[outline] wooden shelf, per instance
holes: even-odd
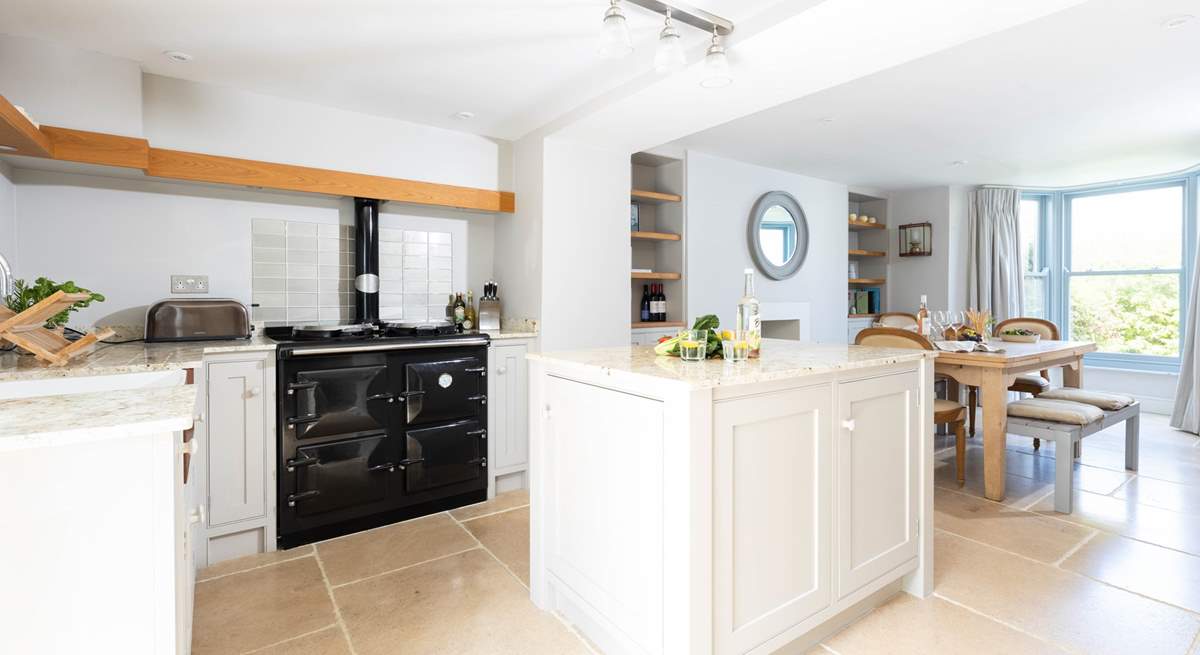
[[[884,251],[878,251],[855,249],[850,249],[848,253],[850,257],[884,257],[888,254]]]
[[[680,273],[660,272],[651,272],[647,273],[643,272],[631,272],[631,279],[642,280],[680,280],[682,277]]]
[[[0,96],[0,146],[6,146],[0,149],[0,154],[13,154],[43,157],[51,157],[51,146],[49,138],[2,96]]]
[[[632,329],[653,328],[681,328],[685,327],[685,323],[677,321],[664,321],[662,322],[633,322],[631,326]]]
[[[849,278],[848,283],[854,285],[878,285],[885,284],[886,280],[883,278]]]
[[[631,199],[655,204],[659,203],[680,202],[683,197],[677,194],[664,193],[646,190],[633,189],[631,192]]]
[[[849,314],[848,317],[850,319],[875,318],[879,316],[877,315],[879,314],[869,313],[867,314]]]
[[[677,234],[660,232],[642,231],[631,231],[631,238],[637,240],[677,241],[681,240],[681,236]]]
[[[879,230],[886,229],[886,225],[879,223],[870,223],[854,222],[848,220],[848,225],[850,230]]]

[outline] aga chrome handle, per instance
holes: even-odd
[[[853,432],[855,429],[855,420],[851,418],[852,419],[846,419],[842,421],[842,427],[847,430]]]

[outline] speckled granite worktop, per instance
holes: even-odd
[[[259,336],[246,340],[200,341],[191,342],[155,343],[101,344],[86,356],[73,360],[63,367],[46,367],[30,355],[20,355],[12,351],[0,353],[0,381],[23,380],[45,378],[103,375],[184,369],[199,367],[205,354],[251,351],[275,350],[275,342]]]
[[[0,401],[0,452],[84,442],[148,434],[177,432],[192,427],[196,394],[195,385],[60,395]]]
[[[698,362],[686,362],[676,357],[656,356],[652,346],[634,346],[564,352],[532,354],[528,358],[567,366],[653,377],[701,388],[773,381],[848,369],[869,368],[936,357],[936,353],[922,350],[895,349],[836,344],[815,344],[786,340],[764,339],[761,358],[741,363],[730,363],[718,358]]]

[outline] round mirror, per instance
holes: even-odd
[[[762,196],[755,204],[749,220],[749,244],[752,256],[759,270],[770,279],[781,280],[794,276],[805,259],[808,242],[808,231],[806,218],[799,204],[790,194],[780,191],[772,191]]]

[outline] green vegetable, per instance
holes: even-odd
[[[693,324],[692,330],[708,330],[708,335],[706,347],[706,357],[711,358],[721,356],[721,341],[718,333],[719,319],[716,315],[709,314],[698,317]],[[655,354],[661,356],[679,356],[679,335],[660,341],[655,347]]]
[[[77,286],[72,280],[60,284],[43,277],[38,277],[31,287],[23,280],[15,280],[13,293],[4,299],[6,306],[18,314],[60,290],[69,293],[87,293],[90,297],[53,316],[46,321],[45,327],[52,329],[67,323],[70,313],[87,306],[94,302],[104,302],[105,296]]]

